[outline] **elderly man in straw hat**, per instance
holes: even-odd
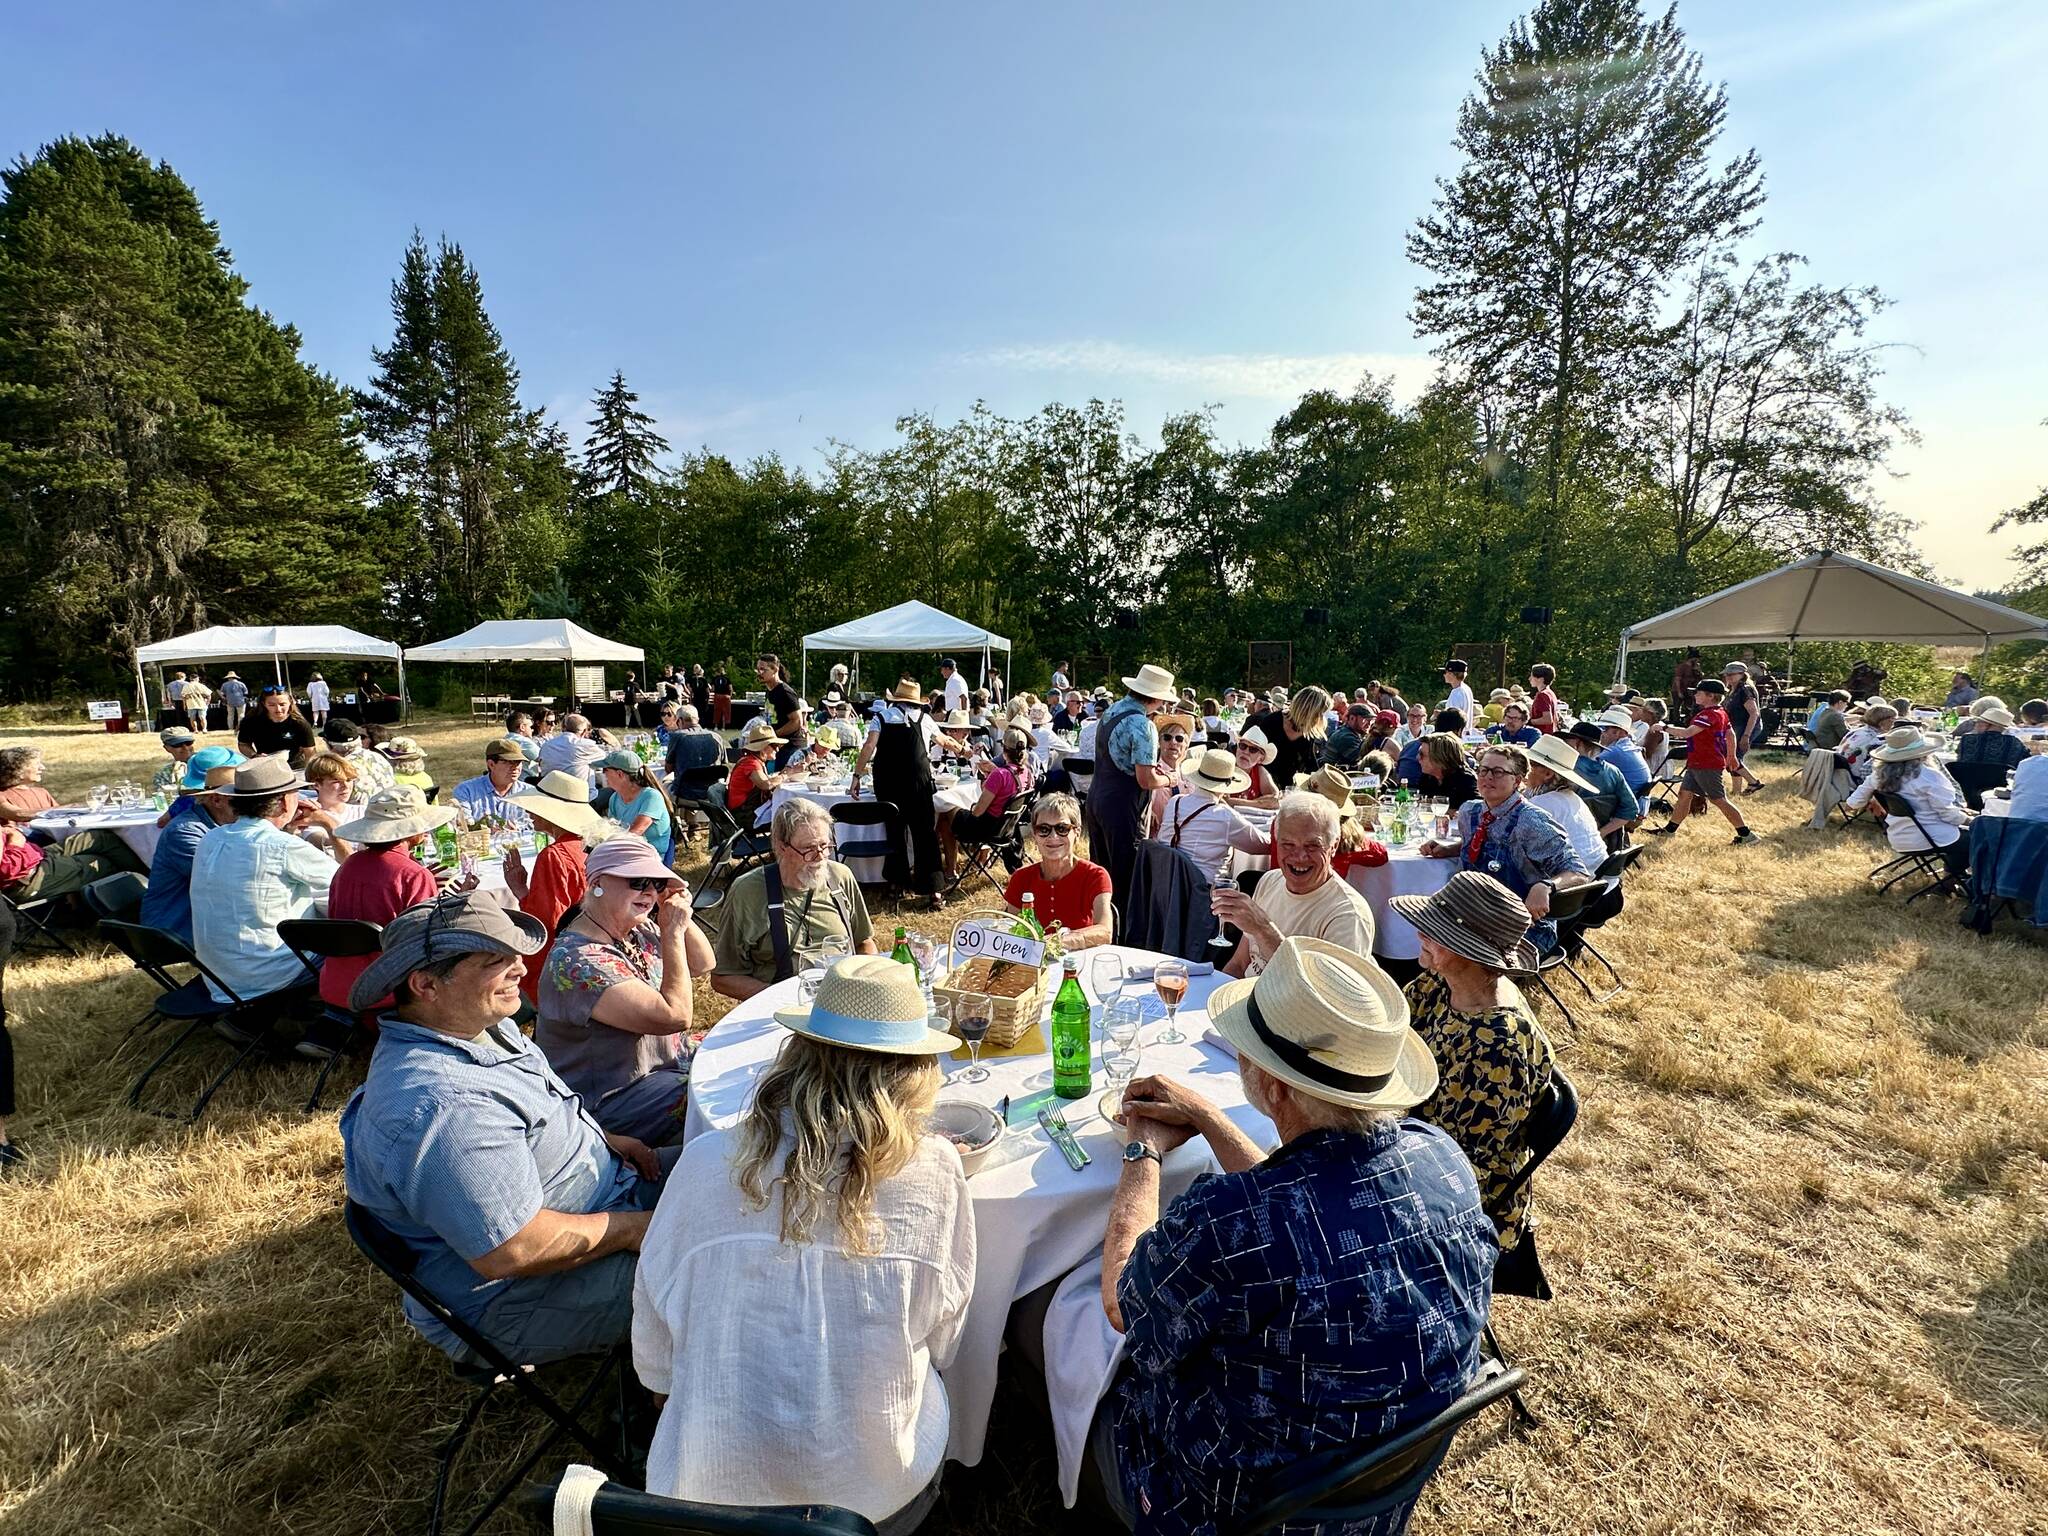
[[[1152,717],[1176,698],[1173,674],[1147,662],[1135,675],[1122,678],[1125,695],[1104,712],[1096,737],[1095,769],[1084,811],[1091,860],[1109,871],[1114,904],[1119,912],[1127,910],[1137,843],[1144,837],[1149,795],[1173,782],[1174,775],[1160,766],[1160,741]]]
[[[1288,937],[1314,937],[1360,955],[1371,954],[1375,922],[1367,899],[1336,872],[1334,863],[1343,841],[1343,826],[1338,809],[1323,793],[1299,788],[1283,796],[1272,822],[1272,847],[1277,861],[1248,896],[1231,884],[1218,884],[1212,891],[1212,907],[1217,918],[1242,930],[1237,949],[1223,968],[1234,977],[1250,976],[1265,964]]]
[[[1414,1028],[1432,1052],[1440,1073],[1439,1089],[1413,1113],[1453,1135],[1477,1174],[1484,1207],[1495,1224],[1504,1250],[1519,1249],[1530,1224],[1528,1184],[1510,1196],[1505,1192],[1523,1160],[1523,1124],[1553,1073],[1552,1048],[1512,976],[1533,973],[1540,959],[1527,934],[1531,923],[1525,906],[1501,883],[1474,871],[1460,871],[1437,893],[1393,897],[1391,907],[1417,929],[1422,971],[1404,986]]]
[[[974,1213],[959,1152],[929,1120],[942,1078],[937,1060],[959,1043],[933,1027],[912,970],[881,955],[842,958],[825,974],[809,1007],[778,1009],[774,1021],[789,1032],[737,1125],[697,1137],[686,1147],[651,1227],[635,1289],[632,1356],[643,1385],[667,1400],[647,1454],[648,1491],[718,1504],[783,1505],[831,1501],[869,1518],[886,1534],[916,1530],[937,1498],[951,1420],[940,1372],[951,1364],[964,1329],[976,1268]]]
[[[1404,1115],[1436,1092],[1440,1075],[1399,988],[1366,957],[1313,939],[1287,938],[1257,979],[1222,984],[1209,1000],[1215,1031],[1235,1054],[1247,1101],[1272,1121],[1280,1145],[1267,1155],[1221,1110],[1177,1079],[1147,1076],[1130,1085],[1123,1104],[1129,1140],[1105,1235],[1099,1297],[1112,1326],[1124,1334],[1124,1362],[1095,1416],[1087,1457],[1114,1512],[1150,1531],[1180,1533],[1226,1526],[1273,1467],[1368,1432],[1394,1436],[1451,1403],[1477,1371],[1499,1242],[1468,1161],[1446,1132]],[[1163,1157],[1198,1134],[1223,1168],[1160,1211]],[[1044,1340],[1054,1352],[1068,1346],[1047,1328]]]
[[[605,1134],[510,1017],[517,1008],[524,959],[547,943],[541,925],[480,893],[453,893],[407,909],[384,928],[381,953],[351,987],[350,1007],[367,1012],[388,994],[397,1002],[380,1020],[380,1038],[365,1079],[340,1117],[347,1195],[399,1235],[418,1256],[417,1276],[448,1308],[523,1365],[605,1350],[625,1337],[631,1324],[633,1268],[656,1199],[663,1158],[631,1137]],[[461,1362],[469,1356],[459,1341],[408,1300],[405,1313],[424,1337]]]
[[[194,855],[190,884],[195,954],[216,976],[245,999],[309,985],[303,963],[276,935],[279,921],[314,915],[315,904],[327,895],[337,869],[333,858],[293,833],[302,825],[323,820],[330,831],[340,823],[299,796],[307,781],[280,755],[254,757],[236,769],[227,793],[235,819],[205,833]]]

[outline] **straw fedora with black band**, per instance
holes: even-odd
[[[1356,816],[1357,808],[1351,801],[1352,787],[1349,776],[1342,770],[1331,765],[1325,765],[1309,772],[1295,775],[1292,782],[1293,788],[1300,791],[1316,794],[1329,801],[1337,811],[1340,820]]]
[[[1130,693],[1149,700],[1170,701],[1177,697],[1174,675],[1155,665],[1147,663],[1141,666],[1136,675],[1123,677],[1121,681],[1126,690]]]
[[[1511,974],[1534,974],[1541,959],[1535,944],[1527,937],[1531,921],[1526,906],[1501,882],[1479,871],[1458,871],[1444,887],[1429,895],[1402,895],[1391,898],[1391,908],[1429,939],[1480,965]]]
[[[510,798],[514,805],[559,830],[592,841],[609,825],[591,804],[589,787],[582,778],[562,770],[554,770],[544,775],[536,784],[517,786]]]
[[[902,679],[885,697],[889,702],[922,706],[926,705],[928,701],[920,685],[915,679]]]
[[[772,726],[765,719],[755,718],[746,728],[737,742],[738,748],[743,751],[755,751],[765,747],[786,745],[786,739],[779,737]]]
[[[1217,796],[1241,794],[1250,787],[1251,777],[1239,769],[1231,752],[1218,748],[1211,748],[1203,752],[1192,768],[1183,769],[1183,776],[1195,789]]]
[[[1289,1087],[1320,1100],[1349,1108],[1406,1110],[1424,1102],[1437,1090],[1439,1075],[1434,1055],[1410,1025],[1408,1003],[1400,988],[1370,960],[1340,946],[1313,938],[1287,937],[1256,978],[1224,983],[1213,992],[1208,1005],[1212,1024],[1239,1055]]]
[[[1532,765],[1540,765],[1574,787],[1589,792],[1597,792],[1596,787],[1577,772],[1580,756],[1563,738],[1547,734],[1525,750]]]
[[[962,1043],[954,1035],[932,1028],[924,997],[912,968],[879,954],[843,957],[825,973],[809,1008],[776,1009],[775,1021],[796,1034],[831,1046],[879,1054],[937,1056],[952,1052]]]
[[[401,783],[371,795],[360,817],[335,829],[335,835],[351,843],[374,844],[392,844],[432,831],[454,820],[459,809],[452,805],[430,805],[418,787]]]

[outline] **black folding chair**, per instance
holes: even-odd
[[[1619,882],[1595,880],[1583,884],[1553,889],[1551,894],[1550,915],[1558,930],[1558,944],[1540,957],[1534,979],[1543,992],[1559,1010],[1566,1024],[1576,1030],[1576,1021],[1563,999],[1551,984],[1550,976],[1553,971],[1570,970],[1572,955],[1567,943],[1567,935],[1589,905]],[[1575,978],[1590,996],[1591,991],[1582,978]]]
[[[1680,773],[1668,772],[1655,778],[1647,788],[1643,801],[1647,810],[1654,809],[1669,812],[1674,806],[1681,781]]]
[[[1575,1086],[1553,1060],[1550,1079],[1536,1099],[1522,1125],[1523,1161],[1503,1189],[1502,1200],[1511,1203],[1545,1160],[1562,1143],[1579,1117],[1580,1099]],[[1493,1282],[1494,1296],[1511,1295],[1547,1302],[1554,1294],[1542,1268],[1534,1227],[1525,1224],[1515,1247],[1505,1250],[1496,1267]],[[1484,1331],[1485,1344],[1497,1361],[1508,1363],[1489,1318]],[[1526,1428],[1537,1422],[1517,1391],[1510,1395],[1516,1417]]]
[[[837,1506],[819,1505],[742,1507],[704,1504],[669,1498],[608,1482],[596,1492],[591,1504],[590,1527],[595,1536],[821,1536],[874,1536],[875,1526],[862,1515]],[[517,1502],[542,1529],[554,1530],[558,1487],[543,1484],[522,1490]]]
[[[1337,1447],[1296,1460],[1268,1478],[1242,1517],[1218,1524],[1220,1536],[1260,1536],[1285,1524],[1299,1528],[1371,1519],[1411,1505],[1444,1460],[1459,1429],[1485,1409],[1517,1392],[1525,1378],[1523,1370],[1488,1359],[1463,1394],[1453,1403],[1420,1425],[1392,1438]]]
[[[1593,881],[1595,893],[1584,900],[1571,920],[1560,919],[1558,925],[1559,951],[1564,957],[1562,967],[1594,1003],[1604,1003],[1626,988],[1626,983],[1610,960],[1593,945],[1589,934],[1619,916],[1624,904],[1620,876],[1605,876]],[[1606,990],[1597,992],[1578,968],[1578,962],[1587,955],[1607,971],[1610,984]]]
[[[721,794],[713,802],[693,802],[710,820],[713,857],[700,888],[693,897],[693,910],[706,914],[721,904],[732,878],[772,858],[772,843],[768,830],[745,823],[727,807]]]
[[[277,925],[278,938],[300,959],[317,983],[320,959],[357,958],[378,954],[381,948],[381,925],[367,921],[338,919],[286,919]],[[343,1029],[342,1045],[324,1062],[306,1106],[307,1113],[317,1110],[327,1079],[341,1058],[369,1035],[364,1018],[344,1008],[323,1003],[322,1014]]]
[[[270,1042],[271,1026],[282,1009],[303,994],[299,986],[245,999],[201,962],[191,948],[169,932],[138,924],[108,920],[99,926],[108,935],[138,966],[167,981],[172,967],[191,966],[198,975],[158,999],[153,1010],[167,1018],[187,1020],[186,1028],[136,1079],[127,1097],[131,1107],[138,1107],[147,1082],[203,1027],[209,1025],[240,1050],[230,1063],[202,1092],[185,1119],[195,1123],[219,1088]],[[209,986],[228,997],[224,1004],[210,993]]]
[[[1982,811],[1985,794],[2004,787],[2009,781],[2011,770],[1999,763],[1968,762],[1957,762],[1946,765],[1946,771],[1962,792],[1967,806],[1973,811]]]
[[[54,898],[44,897],[23,899],[0,892],[0,897],[14,913],[17,921],[18,947],[25,950],[32,944],[41,944],[58,953],[76,954],[77,950],[54,924],[53,917],[57,909]]]
[[[1017,794],[1006,807],[999,825],[993,833],[980,837],[958,838],[958,848],[963,857],[962,869],[945,887],[949,895],[967,883],[971,876],[978,875],[1001,895],[1006,886],[997,882],[989,866],[985,866],[977,856],[985,851],[991,854],[990,867],[999,862],[1013,870],[1023,861],[1019,850],[1021,822],[1036,798],[1035,794]]]
[[[1597,878],[1622,878],[1642,859],[1644,847],[1639,844],[1630,844],[1609,854],[1593,872]]]
[[[855,859],[890,859],[892,854],[900,856],[904,864],[908,863],[907,829],[901,810],[894,803],[867,799],[834,803],[829,810],[835,827],[836,857],[843,861]]]
[[[1879,791],[1873,796],[1881,805],[1887,818],[1898,817],[1909,819],[1919,831],[1928,848],[1901,854],[1871,871],[1871,879],[1880,881],[1879,895],[1918,875],[1926,875],[1930,879],[1910,891],[1905,900],[1906,905],[1928,894],[1951,894],[1960,888],[1960,877],[1950,873],[1940,849],[1909,801],[1898,793]]]
[[[132,922],[138,920],[141,904],[147,889],[147,881],[135,872],[123,871],[97,880],[86,886],[83,893],[85,902],[99,921],[111,920]]]
[[[477,1365],[451,1361],[453,1372],[462,1381],[478,1389],[456,1430],[438,1449],[439,1462],[428,1529],[430,1536],[440,1536],[454,1463],[497,1388],[507,1384],[551,1421],[552,1431],[494,1489],[463,1530],[463,1536],[473,1536],[514,1493],[544,1455],[565,1435],[576,1442],[607,1472],[622,1472],[630,1458],[624,1446],[607,1446],[580,1421],[609,1378],[619,1383],[621,1434],[625,1423],[623,1346],[608,1353],[572,1406],[567,1408],[535,1379],[536,1366],[518,1363],[450,1310],[417,1276],[417,1256],[407,1243],[352,1198],[345,1204],[345,1221],[350,1237],[364,1257],[484,1363]]]
[[[724,785],[730,770],[722,763],[683,768],[674,776],[671,789],[672,802],[677,813],[694,811],[710,820],[710,806],[715,802],[722,807],[724,799]],[[691,825],[685,817],[678,834]]]
[[[133,965],[158,988],[158,995],[124,1033],[122,1045],[139,1033],[145,1033],[166,1021],[202,1022],[227,1015],[231,1006],[215,1001],[202,976],[183,981],[152,957],[156,952],[137,943],[129,934],[136,925],[109,918],[100,922],[99,933],[117,950],[128,957]]]

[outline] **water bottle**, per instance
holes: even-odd
[[[914,976],[922,980],[922,972],[907,942],[907,928],[899,925],[895,930],[893,947],[890,956],[892,960],[911,966]]]
[[[1051,1049],[1053,1060],[1053,1088],[1056,1096],[1066,1099],[1084,1098],[1092,1087],[1090,1005],[1078,977],[1079,960],[1070,953],[1062,958],[1063,977],[1051,1010]]]

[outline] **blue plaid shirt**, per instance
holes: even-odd
[[[1476,1372],[1499,1244],[1468,1161],[1446,1133],[1411,1118],[1359,1135],[1317,1130],[1288,1143],[1250,1170],[1201,1180],[1140,1239],[1118,1285],[1129,1362],[1114,1410],[1118,1469],[1140,1532],[1204,1536],[1250,1503],[1273,1471],[1317,1450],[1397,1434],[1448,1406]],[[1324,1529],[1328,1536],[1365,1536],[1400,1530],[1405,1511]]]

